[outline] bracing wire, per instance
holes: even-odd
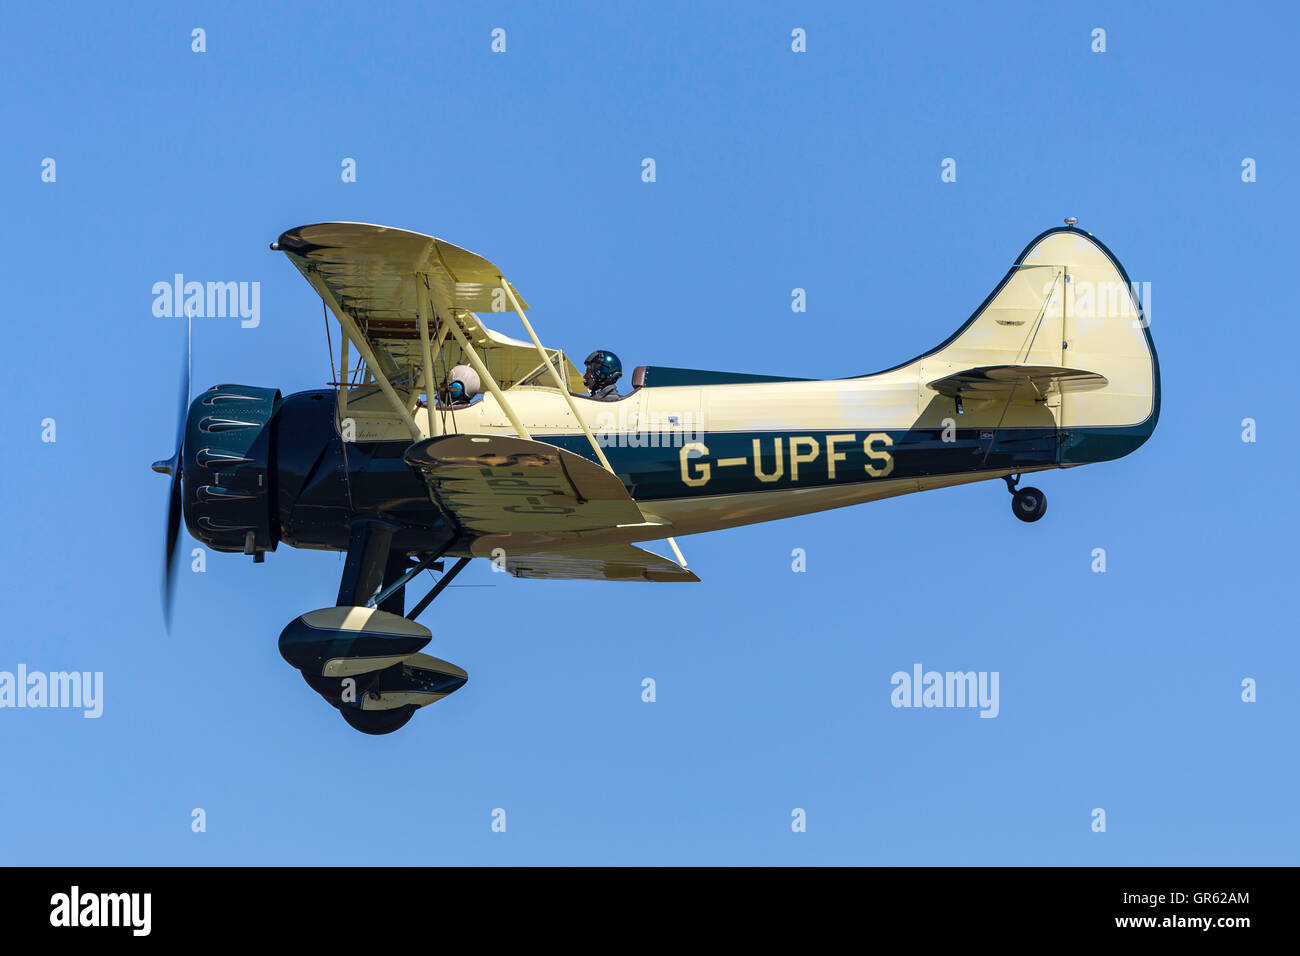
[[[342,453],[344,461],[344,482],[350,511],[355,511],[350,484],[350,469],[347,450],[348,441],[340,434]],[[330,332],[329,319],[324,300],[322,300],[322,309],[331,369],[329,381],[334,381],[335,371],[332,343],[332,336]],[[342,388],[347,388],[344,372],[341,368],[338,373],[338,380]],[[337,413],[337,396],[335,408]]]

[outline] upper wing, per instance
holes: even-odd
[[[512,311],[509,299],[502,291],[502,270],[483,257],[438,238],[394,228],[360,223],[332,222],[297,227],[280,235],[277,244],[318,293],[328,293],[355,322],[394,385],[419,386],[422,363],[418,327],[417,275],[425,277],[445,304],[502,388],[507,389],[541,365],[533,344],[512,339],[484,326],[474,313]],[[448,337],[433,358],[436,369],[444,371],[466,360],[457,341]],[[580,372],[565,358],[563,370],[573,391],[585,391]],[[510,288],[525,311],[528,306],[511,284]]]
[[[355,317],[369,319],[377,332],[412,333],[416,314],[415,274],[424,274],[441,293],[441,299],[456,308],[473,312],[508,311],[509,301],[498,293],[502,283],[502,272],[487,259],[439,238],[394,228],[361,223],[333,222],[301,226],[282,233],[278,245],[305,274],[309,263]],[[529,307],[511,286],[524,309]]]
[[[970,400],[995,400],[1028,404],[1042,401],[1055,394],[1096,390],[1107,386],[1108,380],[1100,374],[1080,369],[1052,366],[1026,365],[1000,365],[972,368],[929,382],[928,387],[945,396]]]
[[[582,533],[659,523],[647,521],[618,478],[589,460],[552,445],[511,436],[457,435],[435,437],[415,444],[405,451],[405,461],[422,472],[434,500],[473,541],[471,551],[482,556],[497,547],[521,554],[555,546],[572,547],[579,544]]]

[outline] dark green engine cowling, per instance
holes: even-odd
[[[182,478],[185,523],[193,536],[217,551],[250,553],[260,558],[262,552],[275,550],[279,541],[275,507],[275,416],[282,402],[279,390],[229,384],[216,386],[199,395],[190,407],[184,436]]]

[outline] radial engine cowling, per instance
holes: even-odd
[[[197,397],[190,407],[183,445],[182,479],[184,516],[190,534],[217,551],[253,553],[260,559],[262,552],[276,550],[279,536],[274,507],[275,456],[274,423],[282,399],[279,390],[239,385],[217,385]]]

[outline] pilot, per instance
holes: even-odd
[[[481,384],[479,376],[471,366],[457,365],[451,369],[439,395],[440,403],[445,407],[456,409],[462,408],[470,404],[478,393]]]
[[[622,375],[621,362],[615,354],[607,350],[598,350],[591,353],[585,360],[584,382],[588,387],[591,399],[603,401],[618,401],[621,397],[615,384]]]

